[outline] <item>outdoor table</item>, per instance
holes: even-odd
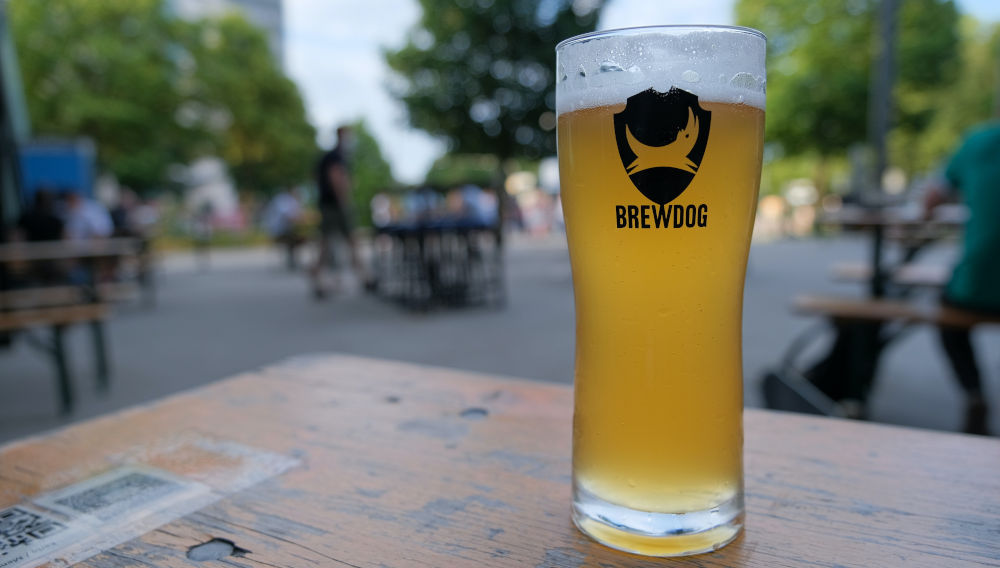
[[[1000,557],[1000,440],[758,410],[745,411],[747,510],[746,533],[717,553],[677,560],[645,558],[605,548],[576,531],[569,517],[572,389],[564,386],[340,355],[316,355],[292,360],[159,401],[0,447],[0,567],[23,566],[12,559],[27,554],[60,567],[60,559],[86,566],[193,566],[215,558],[230,566],[459,567],[565,567],[740,566],[949,567],[995,565]]]
[[[950,209],[930,219],[919,218],[902,213],[898,210],[880,207],[845,207],[835,212],[822,215],[821,223],[838,226],[844,229],[870,231],[872,236],[872,249],[869,272],[870,276],[869,286],[870,296],[878,298],[886,295],[886,286],[887,276],[892,272],[883,266],[884,242],[887,232],[894,232],[893,237],[903,245],[903,251],[899,263],[901,265],[912,262],[923,248],[928,244],[957,231],[963,226],[964,217]]]

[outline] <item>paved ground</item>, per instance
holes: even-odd
[[[540,239],[514,238],[508,256],[510,299],[507,309],[444,310],[414,315],[354,290],[323,304],[309,300],[304,277],[282,271],[278,254],[270,249],[216,252],[209,270],[200,270],[189,255],[167,257],[161,265],[159,305],[151,310],[129,305],[119,307],[109,327],[115,374],[111,394],[101,397],[93,392],[88,336],[82,328],[69,334],[72,361],[80,403],[70,419],[57,418],[54,381],[49,361],[22,341],[0,353],[0,440],[18,437],[149,400],[301,353],[335,351],[567,383],[572,382],[573,312],[569,263],[562,237]],[[813,322],[788,314],[788,300],[801,291],[831,291],[860,295],[857,285],[831,283],[827,267],[834,260],[865,260],[866,242],[853,237],[754,244],[746,288],[744,348],[747,405],[760,406],[758,379],[763,369],[777,362],[791,339]],[[961,398],[930,329],[918,330],[886,355],[871,405],[874,420],[949,431],[960,426]],[[1000,402],[1000,331],[983,331],[976,337],[991,399]],[[926,259],[948,261],[953,251],[946,246],[928,252]],[[1000,430],[1000,421],[993,419],[993,432]]]

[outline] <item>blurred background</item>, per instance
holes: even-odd
[[[925,197],[968,130],[1000,115],[1000,3],[990,0],[717,0],[689,3],[630,0],[0,0],[0,71],[3,87],[0,181],[0,442],[145,401],[302,353],[338,351],[566,383],[573,382],[573,303],[555,157],[554,46],[561,39],[596,29],[671,23],[739,24],[761,29],[768,37],[768,97],[765,163],[746,288],[744,358],[747,405],[764,406],[763,378],[821,358],[837,336],[829,311],[792,310],[793,296],[823,294],[865,301],[889,295],[921,308],[934,303],[961,248],[962,206],[946,209],[929,232],[922,213]],[[937,339],[934,322],[927,318],[867,357],[872,366],[860,413],[815,403],[806,407],[908,426],[962,431],[966,403]],[[365,269],[341,277],[324,301],[316,301],[315,239],[323,224],[316,180],[320,156],[338,143],[335,129],[352,127],[338,148],[350,171],[352,235],[334,248],[340,273],[355,252]],[[974,338],[986,400],[1000,401],[1000,333],[977,321]],[[881,281],[882,263],[918,268],[925,281],[913,286]],[[877,212],[886,223],[857,222],[857,209]]]

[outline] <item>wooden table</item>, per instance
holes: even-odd
[[[575,530],[570,521],[570,449],[572,394],[570,387],[344,356],[319,356],[297,359],[160,401],[0,448],[0,507],[58,502],[93,512],[75,547],[87,549],[61,553],[85,566],[188,566],[497,567],[504,566],[553,567],[749,566],[940,567],[1000,565],[1000,444],[998,440],[756,410],[746,411],[747,527],[745,534],[720,552],[681,560],[651,559],[624,554],[598,545]],[[93,496],[95,485],[107,490],[108,483],[83,481],[126,464],[140,464],[140,475],[165,477],[182,488],[158,505],[155,496],[134,507],[126,494],[120,511]],[[200,561],[221,557],[224,564]]]

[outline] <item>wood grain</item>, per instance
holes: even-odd
[[[575,531],[569,518],[572,391],[567,387],[344,356],[301,358],[161,401],[0,448],[0,508],[109,469],[119,457],[188,431],[299,458],[302,465],[82,562],[81,566],[197,566],[494,567],[507,566],[550,567],[753,566],[931,567],[1000,566],[1000,443],[996,440],[754,410],[746,411],[748,518],[746,534],[720,552],[681,560],[648,559],[607,549]],[[188,548],[213,538],[227,539],[250,553],[206,564],[186,558]]]

